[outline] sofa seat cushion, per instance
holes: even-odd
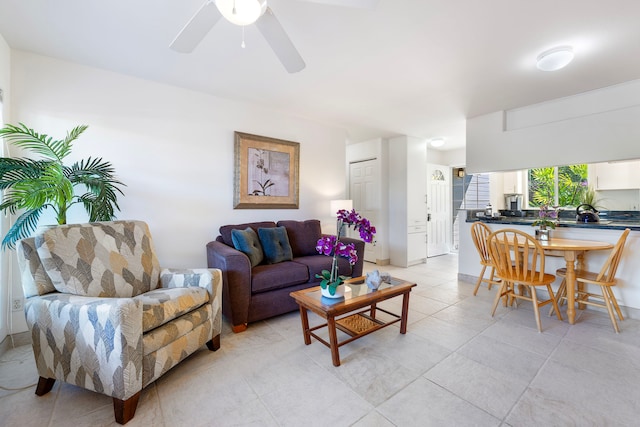
[[[309,274],[309,281],[312,282],[321,280],[316,278],[316,274],[321,274],[322,270],[331,270],[332,257],[323,255],[312,255],[314,256],[296,257],[293,261],[304,265],[308,268]],[[339,275],[350,276],[352,269],[347,259],[343,257],[338,257],[338,271]]]
[[[317,255],[318,253],[316,250],[317,241],[322,237],[321,224],[319,220],[315,219],[314,220],[298,221],[290,220],[278,221],[277,225],[286,227],[288,237],[292,251],[294,257]]]
[[[141,301],[143,305],[143,332],[147,332],[199,307],[209,301],[209,294],[205,288],[195,287],[185,287],[183,288],[160,288],[135,297],[134,299]]]
[[[143,355],[146,356],[174,342],[179,338],[194,330],[198,326],[206,322],[211,320],[213,310],[211,304],[206,304],[148,332],[143,335]]]
[[[259,265],[252,269],[252,280],[251,287],[252,293],[258,293],[286,287],[298,284],[309,282],[309,275],[307,266],[302,264],[290,261],[285,261],[277,264],[267,265]]]

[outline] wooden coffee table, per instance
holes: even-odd
[[[312,336],[331,349],[333,365],[340,366],[339,347],[368,334],[400,321],[400,334],[406,334],[410,290],[417,285],[400,279],[391,278],[391,283],[384,283],[375,291],[368,288],[364,281],[364,277],[355,279],[351,279],[347,285],[344,298],[334,299],[322,297],[320,286],[293,292],[289,295],[294,298],[299,306],[305,345],[310,345]],[[376,303],[403,295],[402,313],[399,315],[377,307]],[[327,323],[309,328],[308,309],[325,319]],[[328,327],[329,343],[313,332],[324,327]],[[375,317],[377,311],[383,312],[391,316],[393,320],[383,321]],[[351,337],[338,343],[337,328]]]

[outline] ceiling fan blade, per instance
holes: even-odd
[[[356,8],[374,8],[377,4],[379,0],[297,0],[302,1],[322,4],[326,4],[340,6]]]
[[[178,34],[169,47],[178,52],[190,54],[222,16],[215,4],[213,0],[207,0]]]
[[[290,73],[295,73],[304,69],[306,65],[304,61],[270,8],[268,6],[266,12],[256,21],[256,25],[270,46],[285,68]]]

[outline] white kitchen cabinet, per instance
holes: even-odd
[[[509,172],[503,172],[503,190],[504,194],[523,194],[523,181],[522,177],[523,173],[522,171],[513,171]]]
[[[594,165],[595,177],[595,186],[596,190],[613,190],[636,189],[640,189],[640,161],[625,161],[623,162],[618,162],[598,163]]]
[[[409,227],[409,231],[407,235],[407,264],[408,266],[426,262],[427,254],[427,239],[426,226],[417,226],[413,227]]]
[[[426,207],[427,181],[427,155],[426,140],[405,136],[390,139],[389,142],[389,241],[389,248],[390,264],[407,268],[412,263],[425,262],[427,249],[426,236],[426,227],[427,211]]]

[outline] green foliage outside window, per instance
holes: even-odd
[[[528,170],[529,194],[529,206],[534,207],[546,205],[549,206],[574,207],[581,204],[588,190],[587,173],[587,164],[581,164],[579,165],[573,165],[557,167],[536,168]]]

